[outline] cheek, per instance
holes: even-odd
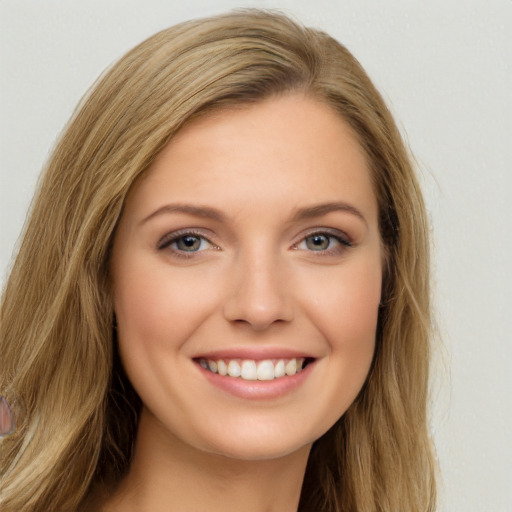
[[[381,294],[381,274],[379,265],[369,264],[367,265],[353,266],[347,271],[342,269],[336,279],[331,279],[321,293],[315,294],[310,305],[311,317],[324,338],[327,342],[331,361],[340,370],[336,378],[342,380],[341,385],[358,390],[365,380],[372,361],[375,345],[375,340]]]
[[[352,333],[354,338],[363,338],[370,333],[375,332],[381,295],[382,272],[379,263],[372,262],[365,264],[355,265],[345,269],[341,269],[338,276],[331,276],[331,279],[325,281],[326,285],[313,296],[314,307],[321,320],[317,320],[317,325],[323,325],[328,332],[347,333]]]
[[[189,275],[172,271],[166,265],[147,267],[133,263],[129,263],[131,269],[137,269],[123,274],[123,280],[116,282],[114,300],[121,351],[126,362],[131,359],[135,361],[140,356],[156,359],[167,355],[174,357],[178,348],[191,336],[196,328],[215,307],[215,297],[206,290],[212,290],[211,286],[204,286],[205,281],[195,276],[193,272]]]
[[[320,427],[315,433],[318,437],[326,431],[347,411],[358,395],[367,378],[374,355],[376,331],[381,293],[381,276],[380,265],[374,260],[355,262],[335,270],[329,269],[329,278],[316,281],[325,283],[324,287],[316,289],[315,293],[301,294],[308,297],[307,302],[302,302],[302,310],[307,313],[309,321],[320,335],[321,344],[325,344],[325,357],[319,361],[317,376],[317,388],[322,392],[316,392],[310,412],[321,418]]]

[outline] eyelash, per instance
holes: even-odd
[[[318,256],[330,256],[339,254],[345,250],[345,249],[353,247],[352,243],[348,238],[337,231],[334,233],[329,230],[325,229],[323,230],[319,230],[309,233],[301,239],[298,243],[293,246],[294,249],[299,250],[298,246],[303,243],[307,243],[307,240],[312,238],[321,236],[326,237],[329,241],[328,247],[324,250],[320,250],[316,251],[310,248],[309,251],[314,253]],[[333,239],[338,245],[331,247]],[[302,249],[307,251],[308,249]]]
[[[338,232],[334,233],[327,229],[323,229],[308,233],[297,243],[291,247],[295,250],[303,250],[315,253],[319,256],[327,256],[339,254],[347,248],[353,247],[353,245],[346,235],[342,235]],[[201,232],[187,229],[171,233],[163,237],[158,244],[158,250],[170,249],[175,257],[187,259],[194,257],[195,253],[202,252],[201,250],[190,251],[186,251],[170,247],[181,239],[188,237],[196,238],[206,242],[211,245],[213,249],[217,250],[221,249],[213,243]],[[298,246],[314,236],[323,236],[329,239],[329,245],[325,250],[299,249]],[[331,248],[333,239],[339,244]]]
[[[201,251],[185,251],[171,248],[171,245],[188,236],[189,237],[197,238],[210,244],[214,249],[218,250],[220,248],[214,244],[201,232],[188,229],[171,233],[163,237],[158,244],[158,250],[164,250],[170,248],[170,249],[175,257],[187,259],[194,257],[194,254]]]

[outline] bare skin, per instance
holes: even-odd
[[[382,278],[382,258],[377,204],[364,154],[350,128],[327,106],[301,94],[272,98],[253,106],[217,113],[189,125],[170,142],[129,194],[114,242],[112,269],[120,353],[126,372],[143,403],[133,462],[126,478],[102,506],[102,512],[196,512],[201,511],[296,512],[310,447],[344,414],[364,384],[373,356]],[[215,369],[219,360],[236,366],[270,364],[275,375],[254,380],[239,374],[222,374]],[[277,375],[279,363],[294,360],[301,368]]]
[[[199,454],[176,439],[170,441],[168,435],[144,427],[145,415],[141,419],[143,435],[138,437],[136,455],[130,472],[115,494],[100,511],[105,512],[130,512],[150,510],[157,512],[195,512],[205,510],[212,512],[238,511],[255,512],[293,512],[297,511],[303,477],[309,451],[309,447],[275,460],[241,461],[214,454]],[[167,444],[164,448],[155,443],[155,439]],[[147,469],[158,466],[158,473]],[[173,452],[173,458],[167,456],[168,450]],[[154,489],[161,489],[157,495]],[[150,509],[145,505],[151,503]]]

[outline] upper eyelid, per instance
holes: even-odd
[[[353,238],[344,231],[335,228],[319,227],[307,230],[299,235],[293,245],[297,245],[308,237],[322,234],[331,237],[339,239],[351,245],[353,244]]]
[[[328,254],[334,251],[338,251],[346,249],[353,247],[351,243],[339,237],[325,233],[329,239],[334,239],[336,244],[334,248],[330,246],[328,248],[321,250],[315,250],[308,248],[300,248],[301,245],[305,244],[307,239],[311,236],[314,236],[314,234],[306,237],[302,239],[297,243],[292,246],[292,249],[315,253],[320,254]]]
[[[207,241],[210,244],[218,248],[220,246],[215,241],[215,237],[209,230],[205,230],[201,228],[184,228],[168,233],[159,239],[157,246],[159,248],[166,246],[183,236],[190,235],[200,237]],[[324,226],[320,226],[305,230],[295,237],[295,241],[292,243],[292,247],[296,247],[300,243],[309,237],[318,234],[322,234],[339,239],[344,243],[349,245],[353,245],[353,239],[345,231],[335,228],[329,228]]]
[[[196,236],[205,240],[213,246],[217,247],[217,245],[212,241],[210,236],[206,235],[202,230],[198,229],[188,228],[179,230],[168,233],[159,239],[157,246],[160,249],[166,247],[180,238],[184,236],[189,235]]]

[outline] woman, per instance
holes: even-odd
[[[404,145],[387,108],[359,64],[345,48],[324,33],[299,26],[284,16],[258,11],[247,11],[185,23],[156,34],[130,52],[102,78],[72,119],[46,169],[2,303],[2,395],[23,402],[26,413],[15,434],[3,441],[1,504],[4,511],[95,510],[175,510],[430,511],[435,509],[434,464],[426,417],[429,356],[428,230],[422,197]]]

